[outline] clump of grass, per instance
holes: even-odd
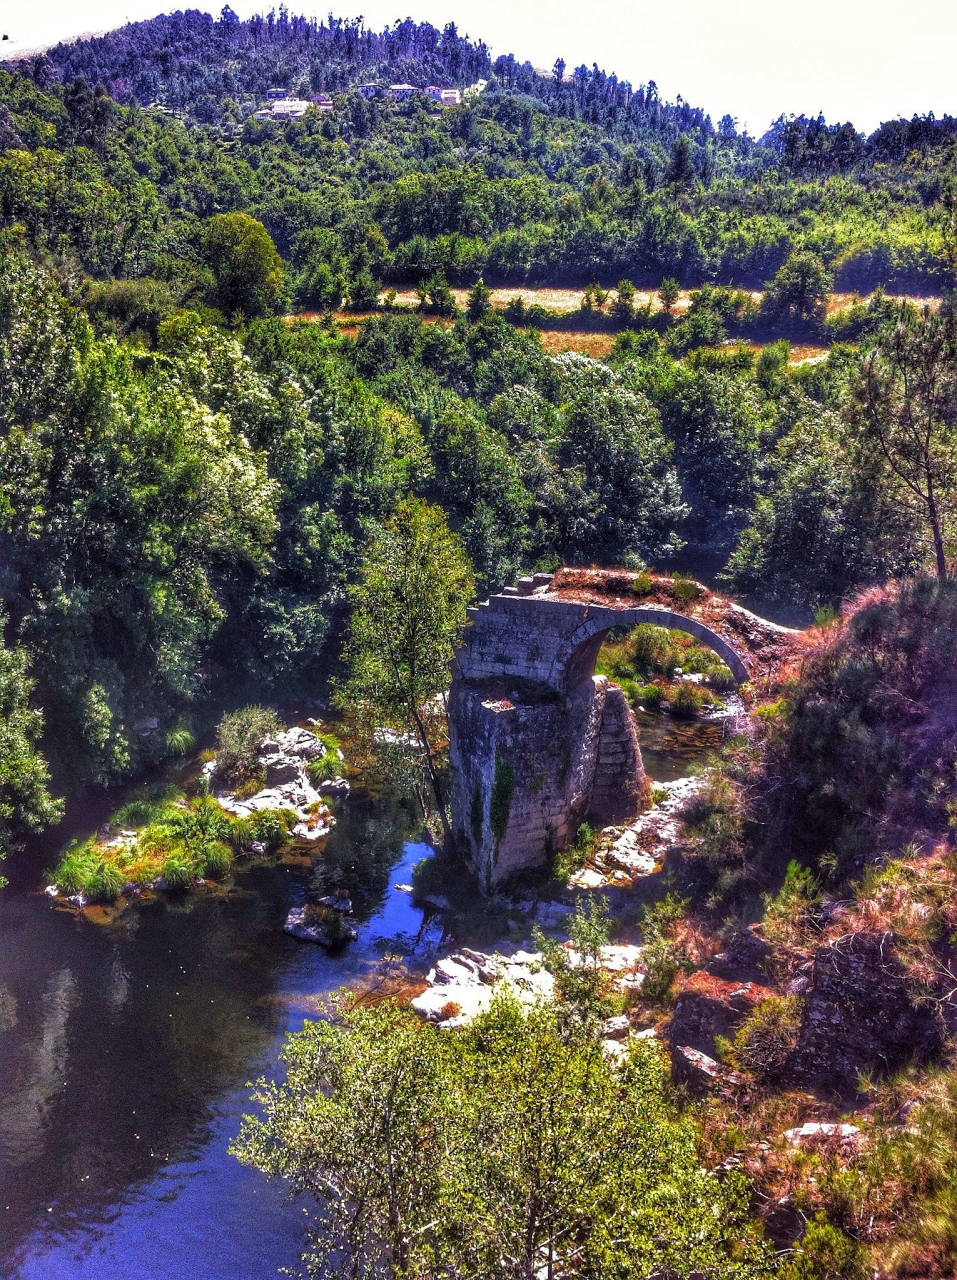
[[[689,717],[696,716],[705,704],[711,701],[707,694],[699,685],[689,681],[682,681],[677,684],[671,697],[669,705],[673,714],[678,716]]]
[[[287,842],[296,818],[294,811],[261,811],[247,819],[230,816],[215,800],[201,796],[188,803],[181,795],[174,798],[167,793],[130,802],[111,817],[110,829],[134,827],[135,837],[117,842],[92,839],[69,846],[49,878],[66,895],[82,894],[87,901],[114,901],[128,882],[142,887],[163,879],[169,889],[184,889],[203,878],[219,879],[229,874],[236,856],[258,840],[273,854]]]
[[[334,734],[317,734],[325,749],[324,754],[309,763],[307,767],[307,773],[314,786],[319,786],[322,782],[342,775],[343,771],[342,762],[340,758],[340,743]]]
[[[182,721],[178,721],[166,734],[166,743],[167,749],[171,755],[182,757],[187,755],[195,748],[195,738],[189,728]]]

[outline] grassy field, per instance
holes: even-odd
[[[501,309],[520,296],[529,307],[537,305],[553,312],[571,314],[579,309],[583,290],[567,288],[535,287],[504,287],[492,289],[492,306]],[[599,360],[612,352],[616,335],[611,332],[546,328],[540,330],[544,349],[551,355],[572,350]],[[361,324],[373,314],[338,311],[333,316],[342,336],[354,338],[358,335]],[[794,343],[789,363],[793,366],[823,357],[827,350],[826,346],[812,343]],[[838,292],[829,296],[826,314],[833,315],[862,300],[859,294]],[[418,305],[418,296],[412,288],[396,292],[394,305],[415,310]],[[942,299],[936,296],[887,295],[897,301],[908,300],[920,306],[939,307]],[[650,303],[653,311],[662,309],[656,293],[637,291],[634,304],[639,308]],[[691,290],[682,290],[673,308],[676,313],[684,312],[690,304]],[[469,289],[455,288],[452,292],[459,307],[465,308]],[[449,325],[451,320],[431,315],[423,315],[424,323]],[[315,312],[302,312],[288,319],[320,320],[321,316]],[[764,344],[746,342],[741,345],[758,353]],[[759,304],[762,294],[753,291],[751,298]]]

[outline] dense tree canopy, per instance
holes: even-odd
[[[668,1102],[664,1058],[654,1045],[635,1045],[616,1067],[595,1038],[561,1019],[558,1008],[544,1004],[528,1012],[500,993],[489,1010],[460,1033],[437,1029],[389,1003],[373,1008],[339,1003],[334,1021],[311,1022],[286,1044],[287,1081],[259,1086],[262,1118],[248,1117],[234,1151],[244,1161],[289,1180],[319,1201],[305,1263],[310,1276],[484,1276],[524,1280],[540,1271],[553,1277],[647,1277],[689,1273],[715,1280],[752,1280],[775,1273],[770,1250],[756,1239],[747,1221],[747,1184],[735,1173],[719,1178],[698,1166],[693,1124]]]
[[[685,542],[719,560],[734,587],[813,607],[926,562],[929,504],[914,493],[904,424],[925,407],[910,372],[929,345],[938,351],[934,384],[947,400],[955,363],[947,325],[876,295],[824,319],[829,284],[943,285],[952,267],[952,224],[946,175],[954,129],[950,119],[889,123],[870,138],[808,118],[779,121],[759,143],[690,107],[584,66],[546,76],[458,35],[407,22],[379,35],[356,23],[313,24],[287,14],[245,23],[180,13],[56,50],[0,77],[0,498],[8,643],[26,652],[48,728],[45,755],[73,780],[113,780],[166,753],[166,733],[224,692],[306,689],[330,670],[369,532],[422,502],[436,507],[471,561],[481,592],[561,561],[661,563]],[[587,286],[574,324],[619,335],[610,358],[548,352],[537,327],[555,320],[535,305],[492,306],[487,285],[520,279]],[[934,403],[932,439],[940,553],[950,555],[949,407]],[[357,82],[390,78],[470,89],[460,107],[358,95]],[[281,123],[256,117],[263,93],[277,84],[299,94],[332,93],[335,110]],[[346,304],[358,313],[354,329],[278,318],[288,304],[326,311]],[[831,347],[814,365],[791,367],[785,334]],[[400,312],[380,300],[388,283],[417,285],[422,309]],[[718,279],[768,284],[763,303]],[[659,292],[665,310],[642,304],[636,280]],[[461,310],[448,282],[473,286]],[[726,346],[732,334],[764,349]],[[701,281],[685,306],[677,289]]]

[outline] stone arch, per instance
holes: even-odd
[[[647,802],[647,785],[634,718],[623,690],[594,673],[598,652],[609,631],[642,623],[684,631],[712,649],[728,666],[738,683],[750,680],[749,664],[760,659],[697,619],[656,604],[636,605],[629,583],[607,583],[595,574],[606,599],[597,601],[586,580],[578,599],[548,574],[528,577],[470,611],[471,624],[455,657],[449,703],[452,826],[456,844],[486,887],[547,861],[550,852],[567,846],[582,820],[608,825],[631,820]],[[756,637],[759,652],[771,626],[724,601],[727,619],[734,608],[747,626],[728,626],[733,635],[741,631],[743,647]],[[502,780],[509,779],[505,804]]]
[[[708,626],[694,619],[668,610],[645,607],[627,609],[601,609],[583,621],[568,637],[552,664],[548,683],[567,694],[594,675],[597,658],[605,638],[610,631],[643,623],[685,632],[709,647],[724,661],[739,684],[747,682],[750,674],[745,660],[735,648]]]

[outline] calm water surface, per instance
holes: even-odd
[[[405,893],[394,891],[429,848],[407,840],[409,825],[395,806],[356,799],[348,803],[326,851],[332,879],[353,885],[361,939],[339,958],[282,934],[287,908],[304,897],[308,873],[284,866],[257,865],[239,877],[235,890],[224,898],[202,895],[133,906],[106,927],[56,908],[36,890],[52,853],[40,845],[9,865],[12,885],[0,894],[0,1275],[35,1280],[50,1278],[266,1278],[297,1259],[302,1211],[257,1172],[242,1167],[225,1151],[248,1104],[247,1080],[274,1071],[282,1037],[314,1012],[314,998],[362,975],[387,950],[429,949],[439,937]]]
[[[111,924],[99,925],[55,906],[39,892],[43,870],[55,861],[57,841],[41,841],[7,865],[11,887],[0,893],[0,1276],[29,1280],[265,1280],[297,1259],[303,1210],[257,1172],[242,1167],[226,1151],[248,1106],[248,1080],[275,1072],[282,1038],[315,1012],[315,998],[367,973],[386,951],[425,959],[440,941],[440,930],[395,885],[409,881],[412,866],[430,850],[410,840],[411,824],[405,812],[387,802],[354,796],[344,807],[321,863],[325,889],[344,888],[351,894],[361,926],[359,941],[338,958],[282,934],[286,912],[306,893],[309,871],[282,865],[256,865],[243,873],[228,896],[198,895],[131,906]],[[681,776],[721,741],[721,725],[641,716],[641,741],[648,773],[659,781]],[[116,804],[116,798],[99,797],[74,825],[96,826]]]

